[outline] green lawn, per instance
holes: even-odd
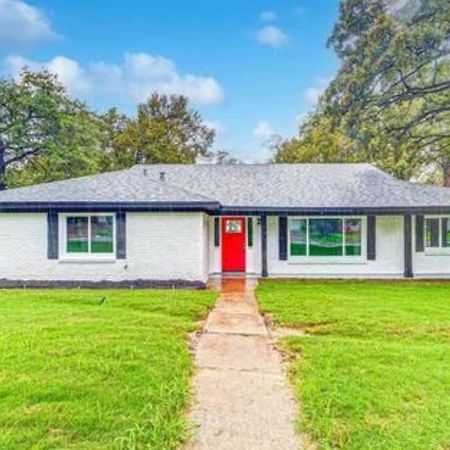
[[[190,378],[193,367],[187,344],[188,332],[194,330],[198,319],[204,317],[215,299],[215,294],[207,291],[69,290],[0,290],[0,446],[1,450],[34,449],[173,449],[187,436],[188,428],[184,413],[190,399]]]
[[[304,329],[308,335],[283,338],[283,347],[291,359],[291,374],[300,403],[301,413],[299,429],[308,432],[320,448],[365,449],[450,449],[450,283],[425,282],[291,281],[263,281],[257,292],[262,311],[272,314],[275,321],[282,325]]]

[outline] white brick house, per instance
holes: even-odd
[[[450,278],[450,189],[427,186],[400,181],[366,164],[308,165],[170,165],[136,166],[127,170],[0,192],[0,285],[38,285],[60,283],[82,285],[91,282],[121,282],[133,285],[160,283],[202,285],[210,276],[238,272],[254,276],[273,277]]]

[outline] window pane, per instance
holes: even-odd
[[[91,216],[91,253],[113,253],[113,216]]]
[[[226,220],[225,231],[229,234],[238,234],[242,232],[242,222],[239,218],[238,220]]]
[[[306,239],[307,233],[307,220],[303,219],[294,219],[290,221],[290,252],[291,256],[307,256],[307,243]]]
[[[88,217],[67,217],[67,253],[85,253],[89,251],[88,244]]]
[[[342,229],[343,221],[340,219],[311,219],[310,223],[309,240],[310,256],[343,256],[343,234]]]
[[[426,231],[425,233],[426,247],[431,248],[435,248],[439,247],[439,240],[440,242],[439,235],[440,229],[439,224],[440,220],[436,218],[437,219],[428,219],[430,218],[426,219]]]
[[[345,251],[345,255],[350,256],[361,256],[362,252],[362,219],[345,219],[345,236],[346,240]]]
[[[445,247],[450,247],[450,218],[443,218],[442,221],[442,246]]]

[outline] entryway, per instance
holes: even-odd
[[[222,272],[237,272],[246,273],[246,221],[245,217],[223,217],[222,220],[221,230],[222,238]]]

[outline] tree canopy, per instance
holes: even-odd
[[[111,170],[126,168],[138,163],[195,163],[197,156],[209,156],[216,133],[204,123],[198,111],[189,108],[187,97],[153,94],[148,101],[138,106],[136,117],[129,117],[112,108],[103,115],[97,115],[80,102],[71,98],[55,76],[45,71],[36,73],[25,68],[18,79],[0,79],[0,189],[56,180]],[[216,159],[222,163],[235,162],[227,153],[218,151]]]
[[[100,148],[97,135],[98,126],[96,118],[80,102],[70,99],[63,86],[57,81],[56,77],[47,72],[35,73],[25,69],[18,80],[10,79],[0,79],[0,189],[4,189],[8,184],[13,186],[70,177],[96,171],[100,153]]]
[[[302,127],[295,143],[302,143],[301,159],[310,154],[311,161],[320,158],[331,148],[334,160],[341,161],[344,149],[335,147],[329,141],[345,136],[345,148],[354,147],[348,156],[349,160],[363,160],[372,162],[405,180],[416,177],[431,165],[440,168],[442,181],[450,186],[450,3],[446,0],[397,1],[377,0],[343,0],[340,7],[340,15],[328,43],[335,51],[341,61],[339,72],[327,89],[306,128]],[[275,160],[282,158],[290,145],[276,146]],[[322,133],[329,132],[334,137],[317,139],[314,135]]]
[[[170,96],[154,93],[146,103],[138,105],[136,118],[130,119],[120,115],[114,109],[109,111],[103,118],[106,124],[105,154],[106,164],[113,169],[129,167],[135,164],[172,163],[194,163],[198,156],[207,156],[214,141],[215,131],[204,123],[199,112],[188,108],[188,98],[181,96]]]

